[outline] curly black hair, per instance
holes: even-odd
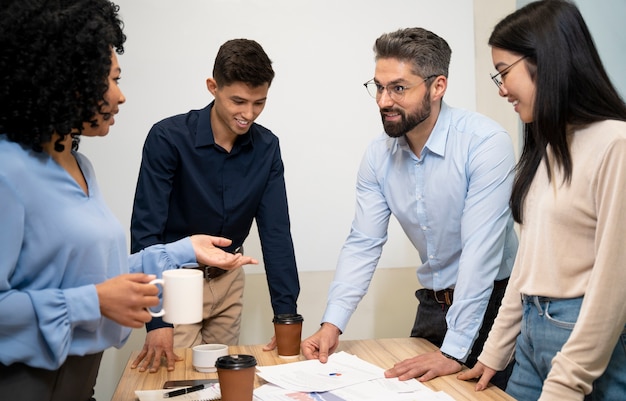
[[[95,124],[94,117],[105,104],[104,96],[108,88],[108,77],[111,65],[111,50],[123,54],[126,37],[123,32],[123,23],[118,16],[119,6],[107,0],[0,0],[0,95],[0,133],[7,135],[9,139],[40,151],[41,144],[51,141],[53,133],[60,135],[61,139],[72,132],[80,134],[84,122]]]

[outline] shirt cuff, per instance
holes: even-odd
[[[153,317],[151,321],[146,323],[146,329],[148,332],[153,330],[168,327],[173,329],[173,325],[165,322],[163,320],[161,317]]]
[[[101,317],[100,304],[95,285],[85,286],[65,289],[63,292],[67,308],[68,318],[73,327],[80,326],[81,329],[89,332],[93,332],[97,331]]]
[[[465,363],[470,353],[472,340],[463,335],[454,332],[448,329],[445,336],[444,340],[440,349],[443,353],[447,354],[455,358],[464,363]]]
[[[351,316],[352,311],[343,308],[337,305],[328,304],[326,310],[322,319],[322,323],[330,323],[336,326],[343,333]]]
[[[190,237],[185,237],[177,241],[165,244],[165,249],[167,254],[174,266],[180,266],[184,264],[197,262],[196,258],[195,251],[191,242]]]

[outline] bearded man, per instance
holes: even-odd
[[[389,220],[392,213],[419,253],[421,261],[417,265],[417,276],[422,287],[415,294],[419,302],[411,336],[426,338],[440,348],[436,351],[417,356],[398,363],[384,374],[388,377],[417,378],[422,381],[460,371],[463,364],[474,366],[498,310],[513,265],[518,243],[509,206],[515,161],[511,137],[499,124],[477,113],[450,107],[442,101],[446,91],[451,50],[445,39],[421,28],[409,28],[381,35],[374,44],[376,64],[374,78],[364,84],[378,104],[385,132],[368,146],[359,169],[356,190],[356,211],[349,235],[340,253],[334,279],[330,286],[327,305],[320,329],[302,342],[303,354],[310,359],[319,359],[323,364],[338,345],[340,336],[361,299],[366,293],[386,241]],[[491,381],[500,387],[505,386],[509,369]]]

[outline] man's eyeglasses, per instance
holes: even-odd
[[[490,74],[491,78],[498,88],[499,88],[503,85],[503,81],[502,80],[509,70],[518,63],[526,58],[528,56],[523,56],[517,60],[495,75]]]
[[[377,83],[372,79],[363,84],[367,90],[370,96],[377,99],[381,96],[385,89],[392,100],[397,101],[402,99],[408,90],[419,86],[428,80],[432,78],[437,76],[436,73],[435,75],[431,75],[425,78],[419,83],[411,86],[407,86],[396,84],[389,84],[386,86],[381,85]]]

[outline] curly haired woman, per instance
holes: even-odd
[[[118,85],[121,70],[116,56],[123,52],[124,36],[116,5],[106,0],[17,0],[4,2],[0,14],[0,105],[0,222],[0,393],[5,400],[91,400],[102,353],[106,348],[123,346],[133,327],[140,327],[152,318],[146,308],[159,304],[157,287],[148,283],[164,270],[176,268],[184,263],[197,262],[230,269],[257,262],[248,257],[229,254],[215,246],[228,246],[231,240],[203,235],[195,235],[170,244],[156,245],[128,257],[124,230],[106,205],[96,182],[93,167],[85,156],[77,152],[79,137],[106,136],[125,98]]]

